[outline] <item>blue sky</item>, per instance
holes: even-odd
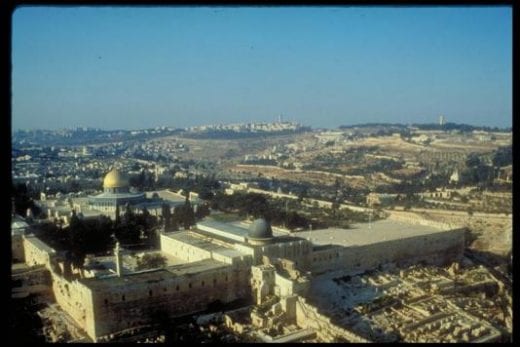
[[[58,128],[84,126],[112,129],[148,128],[163,125],[182,127],[202,124],[259,121],[273,121],[281,114],[288,120],[295,120],[309,126],[334,128],[340,125],[368,122],[411,123],[435,122],[441,113],[451,122],[504,127],[512,125],[512,10],[507,7],[263,7],[20,7],[13,13],[12,50],[12,129]]]

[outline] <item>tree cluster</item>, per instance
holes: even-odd
[[[161,254],[152,254],[148,253],[137,259],[137,263],[136,270],[140,270],[156,268],[162,267],[166,265],[166,259],[165,257],[160,255]]]
[[[497,167],[501,167],[511,165],[512,163],[512,146],[510,145],[511,146],[499,147],[495,152],[493,158],[493,165]]]
[[[157,242],[157,230],[158,222],[156,218],[150,215],[148,211],[144,210],[142,214],[136,214],[127,206],[126,212],[122,217],[116,216],[115,222],[104,215],[94,219],[84,219],[80,218],[73,212],[69,225],[63,229],[59,224],[46,223],[39,225],[39,229],[38,234],[41,239],[55,249],[68,251],[68,258],[76,268],[82,268],[84,261],[87,254],[105,254],[113,249],[116,239],[123,245],[130,245],[141,244],[143,240],[150,245],[155,245]]]
[[[32,211],[33,215],[36,216],[40,214],[41,212],[40,208],[33,202],[36,197],[36,192],[28,188],[24,183],[13,185],[12,197],[13,201],[14,212],[22,216],[25,216],[28,209]]]
[[[196,213],[191,203],[187,196],[183,205],[175,207],[172,214],[168,204],[162,204],[162,214],[164,222],[164,226],[166,230],[178,230],[182,226],[185,230],[196,224],[196,220],[201,219],[210,214],[209,208],[207,204],[201,204],[198,208]]]
[[[255,193],[244,193],[238,192],[232,195],[227,195],[223,193],[219,192],[211,202],[211,207],[225,212],[237,212],[240,216],[244,216],[254,218],[264,218],[275,225],[281,225],[293,230],[299,228],[307,228],[310,222],[307,218],[295,211],[288,211],[286,203],[282,200],[277,200],[269,201],[264,195]]]

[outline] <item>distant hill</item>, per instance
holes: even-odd
[[[513,128],[503,128],[483,126],[477,126],[465,124],[449,123],[442,125],[436,123],[428,123],[422,124],[416,123],[409,125],[394,123],[363,123],[351,125],[342,125],[337,128],[342,129],[367,128],[382,127],[386,127],[406,129],[412,127],[422,130],[443,130],[447,131],[456,130],[463,132],[479,131],[502,132],[511,132]]]
[[[90,129],[78,129],[52,130],[18,130],[13,133],[12,138],[12,144],[57,145],[77,145],[116,142],[132,140],[144,140],[157,137],[179,134],[183,129],[155,129],[133,130],[112,130]]]
[[[222,130],[213,130],[194,132],[184,132],[181,136],[186,138],[199,139],[234,139],[251,138],[260,137],[275,136],[295,134],[312,130],[310,127],[302,127],[294,130],[266,131],[244,131]]]

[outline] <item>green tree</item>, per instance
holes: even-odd
[[[302,203],[303,199],[308,197],[308,189],[307,187],[303,187],[298,193],[298,202]]]
[[[83,236],[82,235],[83,244],[82,248],[85,253],[104,253],[113,248],[114,241],[112,236],[113,234],[113,222],[107,216],[100,216],[99,218],[86,220],[81,220]]]
[[[142,213],[136,216],[136,222],[141,234],[145,236],[148,241],[150,245],[157,245],[158,241],[157,227],[158,225],[156,217],[152,216],[149,212],[146,207],[144,207]]]
[[[475,167],[479,166],[481,163],[481,161],[477,154],[470,154],[466,160],[466,163],[465,163],[468,168]]]
[[[504,147],[499,147],[496,151],[493,157],[493,165],[497,167],[501,167],[509,165],[513,164],[512,163],[512,146],[506,146]]]
[[[210,214],[210,210],[208,205],[206,204],[201,204],[200,206],[199,204],[195,215],[196,219],[201,219],[209,215]]]
[[[86,232],[85,227],[81,220],[77,216],[74,211],[69,224],[68,231],[70,238],[69,245],[70,257],[72,264],[75,268],[83,268],[84,260],[86,255],[85,246],[85,240]]]
[[[164,202],[161,206],[161,214],[163,218],[164,223],[164,227],[165,229],[169,229],[171,227],[172,221],[172,217],[169,204],[165,203]]]
[[[159,254],[152,254],[148,253],[143,256],[137,260],[137,264],[136,269],[139,270],[155,268],[163,267],[165,266],[167,262],[166,261],[167,259]]]
[[[215,195],[211,190],[205,187],[200,191],[199,196],[199,198],[203,200],[211,201]]]
[[[196,223],[193,207],[190,202],[188,198],[189,194],[186,196],[185,203],[182,209],[183,210],[182,215],[182,224],[184,227],[184,229],[188,229]]]
[[[244,204],[241,204],[241,212],[253,216],[253,218],[258,218],[262,217],[269,218],[271,212],[267,200],[264,195],[258,194],[248,194],[245,198]]]
[[[116,205],[115,218],[115,224],[118,225],[120,224],[121,220],[120,213],[120,209],[119,204]]]
[[[134,213],[128,204],[127,204],[125,208],[125,213],[120,224],[115,227],[114,233],[116,238],[123,244],[137,244],[140,240],[140,235],[141,231],[139,227]]]
[[[180,224],[181,226],[183,217],[182,218],[183,211],[182,206],[176,206],[174,209],[171,219],[170,231],[171,230],[179,230],[179,226]]]
[[[31,209],[34,216],[38,216],[41,212],[41,211],[34,202],[34,198],[37,192],[31,191],[25,184],[21,183],[13,186],[12,191],[13,202],[15,213],[25,217],[27,209]]]

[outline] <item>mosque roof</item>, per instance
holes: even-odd
[[[125,174],[124,174],[114,167],[110,172],[108,172],[104,179],[104,183],[103,184],[104,188],[115,188],[128,187],[129,185],[129,181]]]
[[[260,240],[269,239],[273,237],[273,235],[272,230],[270,225],[265,219],[261,218],[257,219],[250,225],[248,234],[248,238],[254,240]]]
[[[115,199],[132,198],[136,198],[141,197],[144,201],[145,197],[145,193],[117,193],[103,192],[99,194],[94,196],[89,196],[90,199],[94,198],[97,199]]]

